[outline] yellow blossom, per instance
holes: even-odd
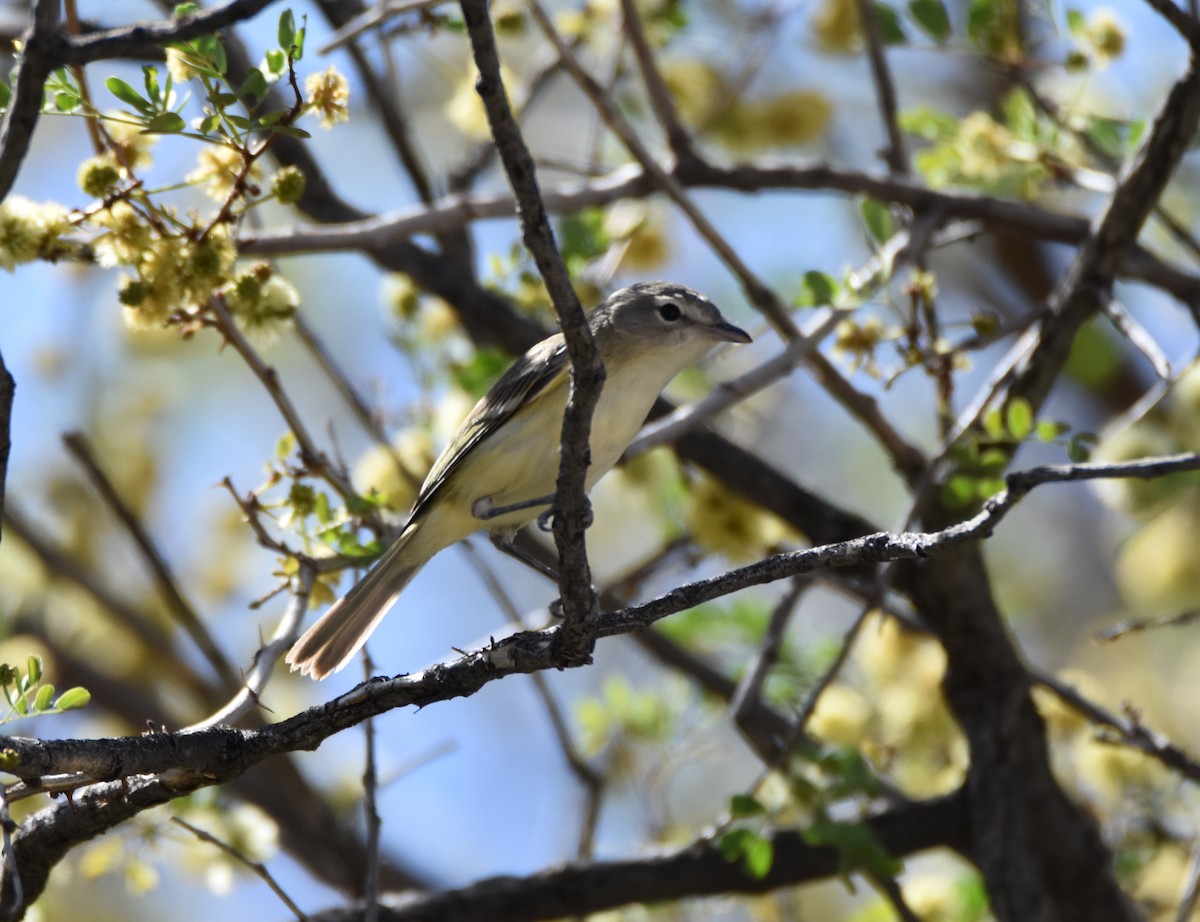
[[[966,179],[990,183],[999,180],[1008,169],[1012,161],[1013,136],[1006,127],[998,123],[985,112],[978,111],[970,114],[961,122],[954,144],[960,159],[960,170]]]
[[[153,161],[149,150],[157,141],[157,135],[144,133],[142,124],[130,121],[130,115],[117,111],[104,113],[103,123],[112,145],[111,153],[115,161],[126,171],[135,171],[149,167]]]
[[[118,201],[91,217],[92,223],[109,231],[94,240],[93,247],[98,263],[107,269],[119,265],[131,265],[137,262],[144,250],[148,247],[153,234],[152,229],[143,216],[126,201]]]
[[[661,62],[660,67],[663,79],[672,96],[680,117],[688,126],[701,127],[714,115],[714,105],[720,105],[729,94],[729,88],[723,76],[709,62],[696,58],[668,57]]]
[[[782,521],[759,506],[734,493],[717,480],[705,476],[700,478],[689,493],[684,508],[684,517],[697,543],[706,550],[721,554],[733,561],[747,561],[763,554],[789,538],[789,529]]]
[[[869,726],[872,712],[870,705],[861,693],[847,685],[835,684],[825,689],[818,701],[809,723],[809,729],[820,739],[837,746],[855,747],[861,744]]]
[[[1098,8],[1091,13],[1084,34],[1095,54],[1098,64],[1105,65],[1122,54],[1126,43],[1126,28],[1115,12],[1109,8]]]
[[[769,148],[796,146],[814,141],[825,132],[833,111],[830,101],[822,94],[812,90],[794,90],[769,99],[754,101],[739,101],[727,107],[713,123],[713,133],[730,150],[751,152]]]
[[[325,72],[309,75],[305,82],[306,108],[319,113],[321,126],[328,130],[338,123],[347,121],[349,116],[348,108],[349,86],[345,78],[331,66]]]
[[[266,263],[257,263],[240,273],[223,290],[231,311],[241,330],[263,345],[270,343],[292,318],[299,303],[299,294],[293,285]]]
[[[20,196],[11,196],[0,202],[0,267],[12,272],[17,264],[29,262],[49,252],[60,237],[71,229],[65,210],[60,206],[49,203],[37,203]]]
[[[205,185],[205,193],[215,201],[224,202],[235,190],[245,168],[243,153],[235,148],[226,146],[209,145],[202,148],[198,156],[199,166],[185,177],[188,182]],[[262,174],[261,168],[255,162],[246,176],[247,181],[253,182],[259,180]]]
[[[862,43],[861,24],[857,0],[824,0],[811,19],[812,30],[818,41],[826,51],[841,53],[853,53],[858,51]]]
[[[85,194],[94,198],[103,198],[121,181],[122,171],[110,153],[85,159],[77,171],[77,184]]]
[[[184,84],[200,74],[193,64],[189,53],[177,47],[168,47],[166,54],[167,69],[174,83]]]
[[[879,316],[871,315],[861,322],[848,318],[839,322],[835,330],[834,353],[850,357],[853,370],[864,369],[870,376],[877,377],[880,373],[875,357],[876,348],[882,343],[898,337],[898,331],[886,328]]]

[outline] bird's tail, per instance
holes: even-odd
[[[319,680],[343,668],[366,641],[403,590],[428,559],[412,547],[415,529],[409,529],[394,543],[371,570],[340,599],[331,606],[299,639],[285,657],[292,669]]]

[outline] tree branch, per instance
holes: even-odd
[[[517,200],[523,238],[537,265],[555,308],[565,339],[571,366],[571,390],[563,420],[560,465],[555,490],[553,533],[559,553],[559,586],[563,609],[563,643],[574,659],[588,659],[591,651],[586,623],[598,609],[586,553],[585,532],[592,515],[584,487],[589,460],[588,444],[592,415],[605,380],[605,370],[585,315],[572,286],[568,272],[557,247],[537,182],[535,165],[508,102],[501,77],[499,58],[485,0],[460,0],[479,75],[477,89],[485,107],[493,138]]]

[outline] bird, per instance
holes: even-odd
[[[500,549],[513,553],[512,539],[518,529],[551,510],[559,465],[562,422],[570,390],[570,362],[564,337],[560,332],[536,344],[518,359],[477,403],[433,465],[398,536],[373,567],[296,641],[285,658],[291,669],[320,680],[344,667],[368,638],[414,576],[436,553],[483,529]],[[614,292],[587,316],[606,375],[592,418],[589,441],[590,461],[584,484],[587,490],[615,465],[640,429],[659,394],[679,372],[701,359],[717,343],[750,343],[751,335],[729,322],[708,298],[685,285],[659,281],[636,283]]]

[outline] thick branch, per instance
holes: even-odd
[[[692,897],[733,893],[761,893],[831,877],[839,872],[844,856],[834,847],[809,845],[801,832],[789,830],[773,833],[774,859],[770,872],[760,880],[747,875],[738,863],[723,858],[712,839],[703,839],[679,851],[630,859],[574,864],[525,877],[499,877],[391,907],[381,907],[380,922],[414,922],[433,919],[452,919],[456,922],[520,922],[575,917],[636,903],[663,903]],[[971,846],[962,791],[947,797],[888,810],[863,821],[882,848],[893,857],[901,858],[941,846],[969,855]],[[311,917],[314,922],[349,922],[360,917],[361,910],[341,908]]]

